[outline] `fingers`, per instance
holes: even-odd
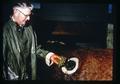
[[[61,59],[59,56],[55,55],[54,54],[51,58],[52,61],[56,64],[58,64]]]

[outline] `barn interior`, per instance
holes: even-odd
[[[53,3],[41,2],[38,0],[31,0],[33,5],[34,5],[33,15],[31,17],[31,23],[37,35],[38,44],[42,44],[42,47],[47,50],[52,51],[62,56],[68,57],[72,57],[74,56],[79,58],[80,60],[80,67],[76,73],[72,75],[68,76],[60,72],[61,70],[55,66],[48,67],[44,62],[44,60],[38,59],[38,64],[37,62],[38,70],[37,69],[38,76],[38,80],[90,80],[113,80],[113,55],[114,44],[115,26],[115,18],[116,12],[114,4],[110,3],[68,3],[70,2],[62,3]],[[12,2],[8,1],[8,2],[3,4],[4,9],[3,12],[3,17],[5,17],[2,22],[6,22],[9,18],[9,15],[11,11],[11,8]],[[102,70],[104,71],[99,71]],[[102,73],[105,72],[107,73]]]

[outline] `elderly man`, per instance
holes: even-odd
[[[14,6],[13,7],[13,13],[11,17],[10,15],[10,19],[5,25],[3,31],[3,66],[3,74],[5,79],[8,80],[26,80],[30,79],[31,80],[35,80],[36,78],[36,58],[41,58],[41,57],[45,59],[46,64],[49,66],[51,66],[53,63],[58,64],[58,60],[62,60],[61,59],[59,56],[52,52],[46,51],[48,50],[41,49],[41,45],[38,46],[36,41],[37,41],[36,35],[32,28],[32,26],[26,26],[27,23],[30,19],[31,12],[33,8],[32,4],[24,2],[20,2],[22,3],[18,3]]]

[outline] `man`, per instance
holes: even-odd
[[[37,45],[37,40],[36,35],[31,26],[26,26],[28,20],[29,22],[30,18],[31,12],[33,8],[33,7],[30,3],[26,2],[20,2],[22,3],[17,3],[13,8],[13,13],[9,20],[5,25],[3,29],[3,74],[5,79],[8,80],[25,80],[30,79],[35,80],[36,78],[36,58],[41,58],[41,57],[45,59],[46,64],[49,66],[51,66],[53,63],[58,64],[58,60],[61,60],[61,58],[54,53],[52,52],[46,51],[48,50],[41,49],[41,47]]]

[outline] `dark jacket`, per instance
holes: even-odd
[[[50,52],[43,49],[42,50],[40,46],[37,46],[37,40],[36,35],[31,26],[30,26],[19,28],[16,23],[11,20],[9,20],[5,25],[3,29],[3,68],[4,78],[6,79],[10,79],[9,74],[13,72],[16,75],[20,77],[17,79],[23,80],[28,79],[26,78],[30,76],[30,72],[31,74],[32,80],[36,79],[36,57],[41,57],[45,58],[45,56]]]

